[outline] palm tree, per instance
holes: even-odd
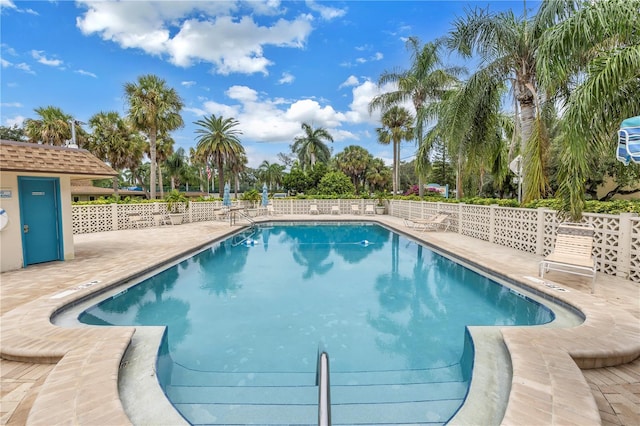
[[[114,111],[108,112],[100,112],[94,115],[90,118],[88,123],[92,130],[92,134],[90,135],[87,148],[91,152],[100,159],[109,163],[113,169],[119,171],[130,166],[131,164],[141,161],[143,154],[140,144],[140,139],[136,137],[136,133],[129,122]],[[113,177],[113,189],[115,194],[118,195],[118,177]]]
[[[171,136],[164,132],[163,132],[158,135],[156,142],[156,159],[158,165],[164,164],[169,157],[173,155],[174,151],[173,147],[175,143],[174,139]],[[164,198],[164,182],[162,172],[162,167],[157,167],[159,187],[160,191],[160,198]]]
[[[176,181],[179,187],[181,177],[185,174],[186,169],[189,165],[185,156],[185,152],[183,148],[179,148],[179,149],[171,154],[164,162],[167,172],[170,178],[171,189],[172,191],[176,189]]]
[[[344,151],[336,155],[335,160],[337,168],[351,178],[357,193],[360,193],[360,187],[364,188],[365,179],[367,170],[373,158],[371,154],[366,149],[359,146],[352,145],[345,148]]]
[[[240,187],[240,177],[242,173],[244,173],[247,167],[248,160],[246,154],[242,152],[235,155],[230,156],[227,163],[229,171],[233,175],[234,179],[234,195],[237,200],[238,194]]]
[[[448,46],[466,58],[471,58],[474,52],[478,53],[482,64],[467,83],[469,92],[480,92],[485,90],[487,82],[494,84],[509,84],[514,95],[520,133],[520,150],[524,158],[524,202],[543,197],[549,186],[545,171],[546,165],[544,154],[548,151],[545,124],[541,114],[541,102],[543,97],[538,88],[536,68],[536,56],[547,25],[541,20],[529,20],[526,16],[516,17],[512,11],[492,13],[484,9],[475,9],[468,12],[464,18],[457,19],[454,24],[455,28],[449,35],[447,42]],[[511,146],[509,158],[512,159],[517,147]],[[478,127],[486,127],[480,123],[476,120]],[[513,138],[514,145],[518,138]],[[491,117],[492,113],[484,116]]]
[[[239,135],[243,133],[234,127],[239,126],[239,122],[233,118],[225,118],[221,116],[217,117],[212,114],[211,116],[194,122],[199,128],[194,131],[199,135],[196,139],[197,143],[196,150],[199,157],[215,163],[218,170],[219,194],[223,198],[224,164],[230,157],[246,153],[239,139]]]
[[[542,3],[537,18],[543,26],[559,22],[546,33],[538,52],[537,67],[540,83],[556,96],[552,98],[564,108],[564,137],[562,141],[559,175],[559,193],[563,201],[563,210],[568,211],[575,220],[580,217],[584,203],[584,184],[591,168],[605,156],[611,156],[614,151],[613,143],[617,128],[623,119],[640,114],[639,94],[640,86],[640,0],[611,0],[607,1],[579,2],[575,1]]]
[[[277,189],[280,184],[282,184],[283,179],[284,175],[283,174],[285,166],[281,165],[277,163],[270,163],[265,159],[261,164],[258,169],[260,177],[268,186],[270,190]]]
[[[149,139],[151,168],[150,185],[151,199],[156,199],[156,169],[157,165],[156,144],[158,134],[170,132],[183,126],[183,121],[180,112],[183,107],[183,102],[175,89],[167,87],[166,81],[152,74],[139,76],[137,83],[128,83],[124,84],[125,96],[129,104],[128,114],[136,129],[146,133]]]
[[[513,135],[513,129],[507,131],[504,117],[500,113],[501,102],[505,91],[505,86],[502,82],[489,79],[486,74],[476,74],[465,84],[446,93],[441,100],[428,106],[425,110],[427,115],[437,117],[437,124],[426,133],[424,143],[419,147],[416,157],[419,162],[430,153],[425,151],[439,140],[443,142],[457,166],[456,179],[456,198],[463,198],[465,175],[471,176],[481,174],[484,166],[491,164],[491,171],[503,173],[506,177],[506,166],[508,162],[501,149],[495,145],[502,143],[504,134]]]
[[[331,156],[330,150],[323,140],[333,142],[333,136],[325,129],[320,127],[315,129],[310,125],[306,123],[302,123],[301,127],[304,131],[304,135],[295,138],[291,150],[297,155],[304,170],[308,167],[313,167],[317,161],[327,163]]]
[[[58,107],[50,106],[33,109],[40,118],[38,119],[26,119],[24,126],[25,132],[30,142],[35,143],[41,142],[45,144],[56,146],[62,146],[66,141],[71,139],[71,132],[70,123],[72,116],[65,113]]]
[[[387,188],[392,179],[391,172],[382,159],[378,158],[374,158],[370,163],[366,173],[366,180],[369,186],[369,191],[373,193],[374,192]]]
[[[412,127],[413,117],[406,108],[401,107],[394,105],[384,112],[381,119],[382,127],[376,129],[378,136],[378,141],[383,144],[393,144],[393,193],[396,194],[398,190],[399,176],[400,142],[404,140],[410,140],[413,136],[414,128]]]
[[[439,55],[440,42],[425,43],[421,48],[419,39],[411,36],[406,43],[407,47],[411,52],[411,67],[404,71],[385,71],[378,80],[378,87],[388,83],[394,83],[398,85],[395,91],[384,93],[373,98],[369,105],[369,112],[378,109],[385,111],[391,106],[411,101],[416,112],[415,135],[416,145],[420,146],[423,142],[423,133],[427,117],[424,110],[427,104],[442,99],[447,90],[458,83],[457,76],[464,72],[464,68],[458,67],[445,67]],[[423,196],[423,187],[422,180],[427,170],[417,169],[419,179],[419,195]]]

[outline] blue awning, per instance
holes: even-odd
[[[629,118],[623,121],[618,132],[618,144],[616,152],[616,158],[627,166],[631,162],[640,163],[640,116]]]

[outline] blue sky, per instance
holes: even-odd
[[[389,88],[378,88],[376,82],[384,70],[405,69],[409,66],[409,53],[404,46],[407,37],[416,36],[424,43],[450,32],[454,18],[463,16],[466,8],[490,6],[491,10],[513,9],[518,16],[522,13],[524,1],[234,1],[124,1],[120,2],[66,1],[24,1],[0,0],[1,37],[0,122],[3,126],[21,125],[25,118],[35,118],[34,108],[52,105],[84,122],[99,111],[115,111],[126,115],[123,85],[144,74],[156,74],[178,91],[185,105],[182,115],[186,126],[173,134],[177,147],[195,147],[194,121],[212,114],[237,118],[243,133],[241,140],[249,158],[249,166],[256,167],[264,160],[275,162],[279,152],[287,153],[303,122],[328,129],[336,141],[331,145],[334,155],[350,145],[359,145],[391,164],[392,149],[376,142],[375,129],[379,124],[379,114],[368,115],[367,106],[372,97]],[[409,159],[415,149],[412,142],[402,145],[402,159]],[[448,57],[448,63],[462,64],[456,57]],[[529,0],[528,8],[538,6]]]

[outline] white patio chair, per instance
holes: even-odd
[[[593,237],[596,230],[592,227],[587,225],[576,223],[563,223],[558,226],[554,250],[539,264],[539,273],[541,278],[544,278],[544,273],[552,270],[590,277],[592,278],[592,285],[591,292],[593,293],[595,288],[596,270],[596,264],[592,254],[593,248]]]

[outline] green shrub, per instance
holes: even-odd
[[[331,195],[347,197],[352,197],[355,192],[355,188],[350,178],[340,171],[336,171],[332,172],[328,172],[323,176],[318,185],[318,194]]]

